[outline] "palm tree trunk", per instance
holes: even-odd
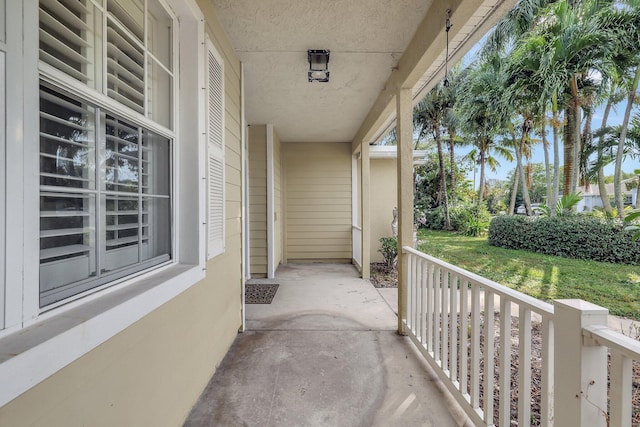
[[[519,182],[519,175],[517,167],[514,171],[513,178],[513,183],[512,190],[509,207],[509,215],[513,215],[515,211],[515,205]]]
[[[604,148],[603,146],[604,142],[604,136],[601,135],[599,139],[597,153],[597,160],[598,164],[597,177],[600,196],[604,210],[608,215],[612,215],[612,207],[609,200],[609,196],[606,189],[604,171],[604,165],[602,164],[602,160]],[[610,96],[607,102],[603,115],[601,130],[604,130],[607,124],[609,114],[613,104],[613,98]]]
[[[446,172],[444,162],[444,157],[441,134],[440,127],[436,124],[434,127],[434,134],[437,146],[439,166],[439,189],[441,201],[444,211],[444,230],[451,230],[451,224],[448,205],[448,199],[446,183]]]
[[[565,127],[564,137],[564,195],[576,192],[577,175],[576,170],[577,153],[579,153],[580,125],[579,116],[580,117],[578,95],[577,76],[573,75],[569,83],[571,98],[566,107],[566,115],[567,123]]]
[[[639,209],[640,207],[640,174],[638,174],[638,181],[636,191],[636,198],[635,202],[634,209]],[[633,172],[638,173],[638,169]]]
[[[543,147],[544,155],[545,178],[546,188],[546,202],[548,206],[552,198],[553,190],[553,186],[550,166],[549,143],[547,138],[546,125],[546,119],[542,121],[540,132],[541,131]],[[543,115],[543,119],[546,115],[546,110]]]
[[[564,128],[563,137],[564,142],[563,146],[564,156],[563,185],[563,196],[572,192],[572,182],[571,182],[573,175],[574,146],[573,141],[573,129],[575,117],[573,113],[573,109],[571,105],[567,105],[565,112],[566,123]]]
[[[450,163],[451,173],[450,177],[451,187],[451,203],[452,207],[455,207],[457,202],[456,185],[456,176],[455,157],[454,146],[455,134],[449,133],[449,149]]]
[[[578,180],[579,184],[585,187],[585,190],[588,190],[590,186],[589,177],[589,153],[593,146],[592,121],[593,119],[592,108],[588,108],[584,116],[584,126],[581,138],[580,164]],[[591,103],[590,107],[592,107]]]
[[[486,154],[484,150],[478,150],[480,151],[479,156],[480,154],[480,176],[479,180],[478,199],[478,207],[482,204],[484,188],[485,170],[485,160]]]
[[[552,198],[547,201],[547,206],[549,206],[551,210],[551,217],[556,217],[556,209],[557,197],[559,193],[559,167],[560,169],[559,160],[559,127],[560,123],[559,118],[559,112],[556,104],[553,108],[553,121],[554,119],[553,128],[554,161],[553,184],[553,189]]]
[[[624,216],[624,203],[621,190],[621,170],[624,151],[624,147],[633,103],[640,78],[640,65],[636,69],[635,75],[628,94],[627,103],[623,120],[616,158],[614,173],[614,188],[616,203],[618,210],[618,217],[623,220]]]
[[[527,186],[527,181],[522,163],[522,146],[527,135],[523,133],[520,143],[515,145],[515,151],[517,164],[517,168],[519,173],[522,184],[522,194],[525,207],[528,216],[532,215],[531,207],[531,203]]]
[[[575,116],[574,120],[573,135],[574,150],[573,161],[573,168],[572,170],[573,174],[571,178],[572,186],[572,193],[576,193],[579,180],[578,181],[579,176],[581,160],[582,149],[580,128],[581,120],[581,111],[577,83],[577,77],[574,76],[571,82],[572,93],[574,94],[574,107],[573,112]]]

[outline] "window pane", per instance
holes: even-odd
[[[95,166],[93,161],[95,157],[94,122],[95,118],[94,109],[80,102],[45,87],[41,87],[40,96],[40,185],[55,186],[80,189],[95,189]]]
[[[134,37],[137,42],[142,43],[144,36],[144,0],[107,0],[107,9],[109,18],[119,23],[123,27]]]
[[[43,297],[51,298],[56,301],[67,296],[64,292],[66,285],[83,280],[96,275],[95,196],[87,194],[42,192],[40,196],[40,290]]]
[[[101,71],[94,68],[95,61],[102,56],[102,16],[99,10],[88,0],[71,1],[55,0],[40,0],[39,21],[40,59],[45,62],[76,79],[87,84],[92,87],[99,88],[96,82],[101,75]]]
[[[151,0],[148,4],[147,46],[153,56],[163,64],[167,69],[172,70],[173,22],[171,17],[164,8],[157,0]]]
[[[170,173],[171,152],[170,140],[164,137],[157,135],[152,132],[143,130],[143,149],[142,153],[143,159],[143,193],[148,194],[170,196],[170,186],[171,178]]]
[[[133,125],[106,114],[106,138],[105,161],[105,187],[107,191],[130,192],[137,193],[139,185],[139,141],[140,133],[139,129]]]
[[[109,272],[133,264],[139,263],[140,224],[139,197],[105,196],[102,202],[106,213],[105,240],[106,244],[104,261],[101,272]]]
[[[131,32],[124,30],[112,19],[108,19],[107,24],[107,94],[113,99],[140,113],[144,113],[144,51]]]
[[[148,95],[148,117],[158,123],[169,128],[172,127],[172,92],[173,79],[169,73],[154,60],[149,60],[148,67],[149,72],[147,93]]]
[[[171,231],[170,202],[169,198],[145,198],[143,200],[143,242],[142,259],[147,260],[159,257],[164,257],[168,260],[171,253]]]

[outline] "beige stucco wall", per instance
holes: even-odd
[[[286,252],[288,262],[321,261],[351,261],[351,147],[349,143],[286,143],[283,147],[284,151],[286,183]]]
[[[207,278],[197,284],[17,398],[0,408],[0,426],[65,426],[180,426],[234,339],[241,322],[241,208],[240,79],[240,64],[216,20],[209,2],[205,0],[197,0],[207,17],[210,35],[225,61],[226,122],[226,252],[207,263]]]
[[[267,277],[267,220],[266,216],[267,210],[267,166],[266,125],[251,125],[248,132],[249,160],[249,223],[250,229],[249,233],[250,241],[250,272],[252,277]]]
[[[384,257],[377,251],[380,247],[379,239],[382,237],[390,237],[392,234],[391,227],[393,207],[397,206],[397,163],[396,159],[372,159],[370,163],[371,167],[371,227],[370,240],[371,244],[370,251],[371,262],[382,262]]]
[[[276,131],[274,129],[273,136],[273,164],[274,186],[274,241],[273,245],[274,269],[282,262],[282,248],[283,226],[282,204],[283,200],[282,195],[282,176],[281,147],[282,145]]]

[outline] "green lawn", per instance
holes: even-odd
[[[640,320],[640,267],[634,266],[564,258],[490,246],[485,237],[471,238],[448,232],[419,230],[419,249],[428,254],[514,289],[545,301],[556,299],[582,299],[607,308],[611,314]]]

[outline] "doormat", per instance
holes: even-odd
[[[245,304],[271,304],[274,297],[279,286],[279,284],[245,284]]]

